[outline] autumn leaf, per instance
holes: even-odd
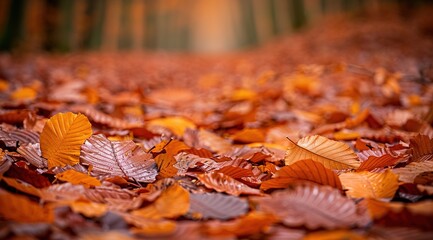
[[[191,129],[195,129],[196,125],[191,121],[185,118],[181,117],[165,117],[167,118],[154,119],[148,122],[147,125],[148,129],[152,130],[153,129],[157,130],[159,128],[165,128],[169,130],[177,136],[179,137],[183,135],[186,129],[190,128]]]
[[[264,142],[265,138],[265,135],[263,131],[259,129],[254,129],[246,128],[236,133],[232,136],[232,139],[237,142],[248,143],[260,142]]]
[[[318,162],[322,163],[325,167],[336,170],[352,169],[356,169],[360,164],[355,153],[351,150],[349,146],[341,142],[333,141],[321,136],[315,135],[316,136],[311,136],[300,139],[297,143],[295,143],[289,139],[290,143],[285,157],[285,162],[287,166],[301,160],[306,159],[311,159]]]
[[[219,192],[225,192],[232,195],[237,196],[241,194],[248,194],[259,195],[260,191],[257,189],[253,189],[242,183],[222,173],[214,172],[209,172],[211,173],[206,173],[198,175],[198,179],[207,187],[215,190]]]
[[[157,174],[156,166],[151,154],[144,152],[144,150],[136,145],[133,141],[127,141],[113,142],[107,139],[104,135],[98,134],[91,137],[83,144],[81,154],[81,162],[92,165],[92,171],[96,174],[105,174],[129,177],[144,182],[150,182],[154,181]]]
[[[331,170],[324,167],[321,163],[308,159],[304,160],[298,161],[288,166],[283,167],[274,174],[275,178],[266,181],[261,184],[261,189],[266,190],[270,188],[285,188],[297,181],[308,181],[323,185],[328,185],[337,189],[342,190],[341,182],[336,173]]]
[[[16,189],[20,191],[34,196],[39,197],[41,196],[41,190],[37,188],[32,185],[20,180],[14,178],[2,177],[2,181],[6,182],[7,185]]]
[[[97,203],[93,202],[81,201],[75,201],[70,204],[71,209],[75,212],[82,214],[87,217],[91,218],[94,217],[100,217],[106,213],[108,209],[106,204]]]
[[[43,222],[52,223],[54,220],[54,215],[52,209],[45,206],[42,206],[28,199],[27,197],[9,193],[3,190],[0,190],[0,216],[5,219],[14,221],[19,222],[25,222],[30,223]]]
[[[190,205],[190,193],[177,184],[174,184],[165,190],[153,204],[144,208],[132,211],[133,215],[151,219],[170,218],[176,218],[188,212]]]
[[[31,164],[39,168],[46,168],[47,166],[47,160],[41,157],[40,143],[33,143],[35,144],[28,143],[30,144],[26,144],[20,145],[17,151],[19,153]]]
[[[43,157],[47,159],[49,168],[57,166],[73,165],[79,163],[80,149],[81,145],[85,142],[85,140],[91,136],[92,132],[91,125],[86,116],[69,112],[65,113],[59,113],[50,118],[47,122],[40,136],[40,145]]]
[[[160,150],[158,146],[155,147],[154,151],[160,151],[164,150],[165,152],[166,153],[161,153],[157,156],[155,157],[155,161],[157,165],[159,172],[159,176],[166,178],[175,176],[178,172],[178,170],[175,166],[177,163],[175,156],[179,152],[183,150],[189,149],[189,147],[182,142],[177,140],[171,140],[171,141],[167,143],[163,142],[158,145],[163,147]]]
[[[412,162],[405,166],[404,167],[392,169],[393,172],[398,175],[398,179],[403,182],[412,183],[413,183],[416,177],[420,174],[424,172],[431,171],[432,168],[433,170],[433,161],[425,161],[421,162]]]
[[[411,161],[418,162],[425,161],[429,161],[433,160],[433,138],[429,138],[428,136],[424,135],[417,135],[417,136],[410,140],[410,146],[413,152]]]
[[[273,214],[279,218],[285,225],[294,227],[303,225],[310,229],[316,229],[322,227],[328,229],[332,229],[344,227],[359,226],[365,226],[369,221],[368,217],[364,214],[359,213],[356,205],[352,200],[342,196],[339,191],[328,186],[312,185],[305,186],[299,185],[292,190],[289,189],[272,193],[270,197],[258,198],[253,199],[258,203],[258,209],[265,212]]]
[[[78,185],[80,184],[88,188],[94,186],[100,186],[101,182],[97,179],[86,174],[77,171],[72,169],[71,169],[58,174],[57,173],[55,177],[60,180],[63,181],[69,182],[73,184]]]
[[[402,160],[404,158],[401,156],[396,156],[389,153],[384,149],[379,149],[381,150],[368,150],[358,153],[358,155],[361,160],[365,159],[365,160],[361,162],[361,164],[357,170],[358,171],[370,171],[378,168],[382,168],[386,167],[393,166],[398,163],[398,161]]]
[[[210,219],[208,218],[216,219],[225,220],[233,218],[238,217],[245,214],[248,210],[249,206],[247,201],[233,196],[229,196],[219,193],[209,193],[205,194],[190,194],[190,205],[189,214],[195,219]]]
[[[398,187],[398,176],[388,169],[387,171],[379,173],[367,172],[356,172],[344,173],[339,176],[341,181],[344,188],[349,190],[346,192],[350,197],[357,198],[368,198],[366,197],[381,199],[389,199],[393,197]]]

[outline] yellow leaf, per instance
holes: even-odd
[[[27,197],[13,194],[0,190],[0,216],[5,219],[20,222],[47,222],[51,223],[54,219],[54,215],[52,209],[40,205],[28,199]]]
[[[71,209],[75,212],[78,213],[82,214],[87,217],[100,217],[104,215],[107,211],[107,206],[108,205],[99,203],[83,201],[75,201],[70,204]]]
[[[189,196],[189,192],[184,189],[178,184],[174,184],[165,190],[153,204],[144,208],[133,211],[132,214],[133,215],[151,219],[170,218],[175,218],[180,216],[186,213],[189,209],[190,203]]]
[[[181,117],[166,117],[168,118],[164,118],[154,119],[148,122],[147,126],[150,130],[153,129],[157,129],[161,127],[169,130],[177,136],[183,136],[184,133],[187,128],[194,129],[196,129],[196,125],[191,121],[185,118]]]
[[[365,171],[359,172],[344,173],[339,176],[343,186],[343,188],[348,189],[347,194],[348,195],[353,198],[375,198],[379,199],[383,198],[387,199],[393,197],[395,193],[398,188],[398,176],[389,170],[381,173],[374,173]]]
[[[336,170],[353,169],[359,167],[360,163],[358,160],[357,156],[350,148],[347,144],[331,140],[321,136],[316,135],[302,138],[296,143],[290,140],[289,146],[285,158],[285,164],[289,165],[301,160],[310,159],[322,163],[325,167]]]
[[[37,95],[37,91],[35,89],[28,87],[24,87],[14,91],[11,96],[13,100],[33,100],[35,99]]]
[[[77,171],[72,169],[71,169],[58,174],[56,174],[56,178],[62,181],[70,182],[71,183],[75,185],[82,185],[88,188],[92,186],[100,186],[101,182],[97,179],[86,174]]]
[[[80,148],[87,138],[91,136],[92,132],[91,125],[87,117],[81,114],[76,114],[69,112],[65,113],[59,113],[50,118],[46,123],[40,137],[40,145],[43,157],[47,159],[49,168],[57,166],[73,165],[79,163]]]

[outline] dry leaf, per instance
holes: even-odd
[[[77,171],[72,169],[56,174],[56,178],[62,181],[70,182],[71,183],[76,185],[80,185],[80,184],[88,188],[101,185],[101,182],[97,179],[86,174]]]
[[[360,164],[355,153],[351,150],[349,146],[344,143],[331,140],[321,136],[316,135],[307,137],[301,139],[296,143],[290,140],[290,144],[285,157],[285,162],[287,166],[301,160],[307,159],[311,159],[318,162],[322,163],[325,167],[336,170],[352,169],[356,169]]]
[[[294,190],[285,190],[272,193],[270,197],[258,198],[253,199],[258,203],[258,209],[278,216],[285,225],[290,226],[305,226],[310,229],[316,229],[322,227],[328,229],[332,229],[344,227],[359,226],[365,226],[368,222],[368,217],[363,213],[359,213],[356,205],[352,200],[342,196],[339,191],[328,186],[312,185],[305,185],[307,186],[297,185]]]
[[[273,215],[266,213],[255,211],[251,211],[245,216],[238,218],[234,220],[224,222],[216,221],[211,221],[205,224],[205,232],[211,235],[220,236],[241,236],[250,235],[262,232],[278,220]]]
[[[429,138],[428,136],[424,135],[417,135],[417,136],[410,140],[410,146],[413,152],[412,153],[412,157],[411,161],[418,162],[425,161],[429,161],[433,160],[433,138]]]
[[[398,175],[398,179],[403,182],[412,183],[413,183],[416,177],[420,174],[424,172],[431,171],[432,168],[433,170],[433,161],[424,161],[422,162],[412,162],[405,166],[406,167],[396,168],[392,170],[394,173]]]
[[[46,222],[50,223],[54,221],[54,217],[52,209],[45,206],[42,206],[30,200],[26,197],[9,193],[3,190],[0,190],[0,214],[2,218],[18,222]]]
[[[39,197],[41,196],[41,190],[27,183],[20,180],[14,178],[2,177],[2,180],[6,182],[6,184],[20,191],[34,196]]]
[[[17,150],[17,152],[21,154],[28,162],[36,167],[41,168],[46,168],[47,166],[47,160],[41,157],[42,153],[41,155],[40,145],[39,143],[35,143],[33,144],[29,143],[29,144],[20,145],[20,146]]]
[[[216,219],[225,220],[233,218],[238,217],[247,213],[249,207],[247,201],[233,196],[229,196],[219,193],[208,193],[206,194],[190,194],[190,205],[189,214],[195,219],[210,219],[208,218]]]
[[[265,138],[265,135],[263,131],[259,129],[252,129],[246,128],[238,132],[231,136],[232,139],[237,142],[245,143],[264,142]]]
[[[354,231],[346,230],[335,230],[331,231],[321,231],[310,233],[303,237],[303,240],[334,240],[338,239],[343,240],[343,239],[358,240],[367,240],[367,238]]]
[[[206,173],[198,175],[198,179],[207,187],[215,190],[219,192],[225,192],[232,195],[237,196],[241,194],[248,194],[259,195],[260,191],[257,189],[253,189],[242,183],[222,173],[210,172],[211,173]]]
[[[156,130],[157,133],[159,128],[164,128],[169,130],[177,136],[179,137],[183,135],[186,129],[194,129],[196,128],[195,124],[191,121],[185,118],[181,117],[166,117],[168,118],[163,118],[151,120],[147,124],[148,129],[152,131],[152,130]]]
[[[250,177],[254,176],[254,175],[251,169],[241,168],[243,167],[230,166],[226,166],[216,170],[216,172],[225,174],[226,175],[235,179],[238,179],[246,177]]]
[[[144,150],[136,145],[133,141],[110,142],[104,135],[100,134],[91,137],[83,144],[81,154],[81,162],[92,165],[92,171],[96,174],[105,174],[129,177],[142,182],[150,182],[154,181],[157,174],[156,166],[151,154],[144,152]]]
[[[104,215],[107,211],[107,207],[106,204],[97,203],[93,202],[81,201],[75,201],[70,204],[71,209],[75,212],[83,214],[85,216],[90,218],[95,217],[100,217]]]
[[[200,166],[200,168],[205,170],[208,171],[213,170],[218,168],[218,167],[217,163],[213,160],[209,158],[200,157],[194,154],[192,154],[185,152],[181,152],[175,156],[176,163],[172,166],[178,169],[177,171],[177,175],[182,176],[184,176],[188,170],[188,169],[193,168]]]
[[[144,208],[132,211],[133,215],[151,219],[170,218],[176,218],[188,212],[190,205],[190,193],[177,184],[174,184],[165,190],[153,204]]]
[[[342,190],[341,182],[336,173],[329,169],[324,167],[321,163],[308,159],[304,160],[298,161],[288,166],[283,167],[275,173],[275,178],[269,180],[262,183],[261,189],[266,190],[270,188],[284,188],[297,181],[308,181],[323,185],[328,185],[337,189]]]
[[[366,197],[381,199],[389,199],[393,197],[398,187],[398,176],[388,169],[387,171],[379,173],[365,172],[358,172],[344,173],[339,176],[341,181],[344,188],[349,190],[346,193],[353,198],[368,198]]]
[[[177,140],[171,140],[169,143],[163,142],[156,146],[154,150],[152,150],[156,152],[160,152],[164,149],[165,153],[162,153],[155,157],[155,161],[158,167],[159,172],[159,176],[164,178],[176,176],[178,169],[174,167],[177,162],[175,156],[179,152],[190,148],[182,142]]]
[[[69,112],[65,113],[59,113],[50,118],[46,123],[40,137],[40,145],[43,157],[47,159],[49,168],[57,166],[73,165],[79,163],[80,149],[85,140],[91,136],[92,132],[91,125],[86,116]]]
[[[368,159],[362,162],[357,171],[370,171],[379,168],[383,168],[391,166],[393,166],[402,158],[397,156],[391,156],[393,155],[387,153],[378,157],[373,155],[368,157]]]

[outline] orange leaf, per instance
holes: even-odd
[[[91,125],[86,116],[69,112],[65,113],[59,113],[50,118],[46,123],[40,137],[40,141],[42,156],[48,160],[48,167],[51,168],[57,166],[73,165],[79,163],[80,148],[87,138],[91,136],[92,132]]]
[[[258,129],[250,129],[246,128],[234,134],[232,137],[233,140],[238,142],[245,143],[264,142],[265,140],[265,136],[262,130]]]
[[[165,190],[153,204],[144,208],[132,211],[132,215],[139,216],[143,218],[155,219],[166,218],[176,218],[188,212],[190,205],[189,192],[184,189],[178,184],[174,184]]]
[[[312,136],[305,137],[299,140],[297,144],[290,140],[290,142],[285,159],[286,166],[301,160],[307,159],[311,159],[318,162],[322,163],[326,167],[335,170],[352,169],[357,168],[360,164],[356,155],[350,148],[347,144],[340,142],[334,141],[321,136],[316,135]]]
[[[233,178],[238,179],[244,177],[250,177],[254,175],[251,169],[247,169],[240,167],[230,166],[226,166],[218,170],[215,172],[222,173]]]
[[[284,183],[290,183],[294,181],[308,181],[316,183],[323,185],[328,185],[338,189],[342,190],[341,182],[337,175],[333,171],[329,169],[324,167],[323,164],[314,161],[310,159],[306,159],[294,163],[293,165],[285,166],[276,172],[275,179],[281,179],[282,183],[279,183],[275,180],[271,182],[266,184],[262,188],[268,188],[271,186],[276,184],[280,186],[284,186]],[[283,180],[284,178],[288,178],[292,180]],[[267,186],[271,183],[273,183],[269,186]]]
[[[166,117],[168,118],[164,118],[154,119],[148,122],[147,125],[148,129],[152,130],[153,129],[157,130],[159,128],[165,128],[169,130],[177,136],[179,137],[183,135],[186,129],[190,128],[191,129],[195,129],[196,125],[191,121],[185,118],[181,117]]]
[[[35,99],[37,95],[37,91],[34,89],[30,87],[24,87],[14,91],[11,95],[11,98],[14,100],[19,100],[17,101],[24,100],[22,101],[29,100],[33,100]]]
[[[336,132],[333,134],[333,138],[336,140],[351,140],[356,139],[360,137],[360,134],[358,132],[348,131],[338,131],[340,132]]]
[[[189,147],[182,142],[177,140],[171,140],[168,144],[166,143],[161,143],[159,146],[163,145],[162,149],[158,149],[161,147],[156,146],[154,150],[155,151],[162,151],[163,148],[165,151],[165,153],[162,153],[155,157],[155,161],[158,167],[159,172],[159,176],[160,176],[164,178],[172,177],[176,175],[177,175],[178,169],[173,166],[177,163],[177,162],[174,156],[179,152],[183,150],[189,149]]]
[[[80,184],[86,187],[87,188],[89,188],[93,186],[100,186],[101,182],[97,179],[86,174],[77,171],[72,169],[71,169],[58,174],[57,173],[55,177],[60,180],[63,181],[69,182],[76,185],[80,185]]]
[[[11,187],[15,188],[15,189],[28,194],[39,197],[41,196],[41,190],[27,183],[20,180],[14,178],[2,177],[2,180],[6,182],[6,184],[10,186]]]
[[[100,217],[104,215],[107,211],[107,206],[108,205],[99,203],[83,201],[75,201],[70,204],[71,209],[75,212],[83,214],[84,216],[92,218],[93,217]]]
[[[13,194],[0,190],[0,216],[5,219],[20,222],[27,222],[31,223],[38,222],[46,222],[51,223],[54,219],[54,215],[52,209],[40,205],[28,199],[27,197]]]
[[[377,168],[382,168],[395,165],[401,158],[392,156],[389,154],[385,154],[379,157],[374,156],[370,156],[367,160],[362,162],[357,171],[369,171],[373,170]]]
[[[358,172],[344,173],[339,176],[341,181],[344,188],[349,190],[345,193],[351,197],[356,198],[365,198],[367,197],[383,199],[382,198],[388,199],[393,197],[398,188],[398,176],[389,170],[382,173],[362,172]]]
[[[256,195],[260,194],[260,190],[251,188],[244,184],[222,173],[210,172],[211,173],[206,173],[198,175],[198,179],[207,187],[215,190],[219,192],[225,192],[237,196],[241,194],[252,194]]]
[[[231,221],[224,222],[216,221],[208,222],[205,226],[205,232],[211,235],[221,236],[228,235],[234,235],[241,236],[250,235],[264,231],[268,227],[276,222],[277,220],[273,215],[266,213],[253,211],[244,216]]]

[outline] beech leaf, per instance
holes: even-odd
[[[77,171],[72,169],[71,169],[58,174],[56,174],[56,178],[60,180],[69,182],[73,184],[78,185],[80,184],[88,188],[94,186],[100,186],[101,182],[97,179],[86,174]]]
[[[205,194],[190,194],[190,207],[189,212],[194,218],[198,213],[199,218],[206,219],[212,218],[215,219],[225,220],[233,218],[238,217],[245,214],[248,210],[249,206],[247,201],[233,196],[229,196],[219,193],[209,193]]]
[[[344,173],[339,176],[341,181],[344,188],[349,190],[346,192],[350,197],[357,198],[365,198],[369,197],[372,198],[385,199],[389,199],[393,197],[398,188],[398,176],[388,169],[387,171],[379,173],[367,172],[366,171],[360,172],[356,172]]]
[[[419,162],[424,161],[429,161],[433,160],[433,138],[429,138],[428,136],[424,135],[417,135],[417,136],[410,140],[410,146],[412,149],[412,157],[411,161]]]
[[[40,141],[42,156],[48,160],[48,167],[51,168],[57,166],[73,165],[79,162],[80,148],[84,141],[91,136],[92,132],[91,125],[86,116],[69,112],[65,113],[59,113],[50,118],[46,123],[40,137]]]
[[[412,183],[413,183],[416,177],[421,173],[431,171],[433,168],[433,161],[424,161],[422,162],[412,162],[405,166],[400,168],[396,168],[392,170],[394,173],[398,175],[398,179],[403,182]]]
[[[260,198],[255,198],[258,204],[258,209],[265,212],[273,214],[279,217],[284,224],[288,226],[305,226],[310,229],[316,229],[322,227],[328,229],[332,229],[344,227],[359,226],[364,226],[369,222],[369,218],[363,213],[359,213],[357,207],[353,201],[341,195],[339,191],[328,186],[312,185],[309,184],[305,186],[299,185],[293,190],[288,189],[272,193],[270,197]]]
[[[291,183],[298,181],[308,181],[323,185],[328,185],[337,189],[342,190],[341,182],[336,173],[329,169],[324,167],[321,163],[309,159],[298,161],[288,166],[283,167],[275,173],[275,178],[267,181],[263,182],[261,188],[265,190],[271,188],[275,188],[275,184],[279,188],[283,188],[287,187]],[[282,183],[277,182],[281,179]]]
[[[215,190],[219,192],[225,192],[232,195],[237,196],[241,194],[248,194],[259,195],[260,193],[259,189],[254,189],[222,173],[214,172],[209,172],[211,173],[206,173],[198,175],[198,179],[207,187]]]
[[[285,158],[286,165],[289,165],[301,160],[310,159],[322,163],[326,167],[334,170],[355,169],[360,165],[356,155],[347,144],[331,140],[321,136],[316,135],[302,138],[296,143],[290,140],[289,146]]]

